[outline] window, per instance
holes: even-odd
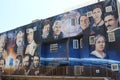
[[[71,20],[71,25],[74,26],[75,26],[75,19],[73,17]]]
[[[91,36],[90,35],[89,40],[90,45],[94,45],[95,42],[94,39],[95,36]]]
[[[78,49],[79,48],[79,44],[77,39],[74,39],[73,42],[73,49]]]
[[[80,48],[83,48],[83,39],[81,37],[80,42]]]
[[[56,43],[54,44],[50,44],[50,52],[56,52],[58,49],[58,44]]]
[[[108,6],[106,7],[105,8],[106,12],[112,12],[112,6]]]
[[[90,12],[87,12],[87,17],[91,17],[92,15],[92,11],[88,11]]]
[[[77,75],[82,75],[83,70],[84,72],[84,67],[82,66],[74,66],[74,74]]]
[[[118,65],[119,64],[111,64],[111,70],[114,71],[118,71],[119,70]]]
[[[114,42],[115,40],[115,33],[113,32],[109,32],[108,35],[109,42]]]

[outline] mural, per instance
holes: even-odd
[[[119,64],[120,66],[120,28],[119,26],[117,4],[116,0],[107,0],[102,2],[101,2],[80,8],[61,14],[35,22],[29,24],[15,29],[10,31],[6,32],[0,34],[0,68],[1,66],[3,71],[2,71],[4,75],[8,74],[9,75],[40,75],[41,73],[41,67],[65,65],[70,66],[83,65],[81,66],[88,65],[103,65],[101,66],[107,65],[108,68],[111,68],[111,64]]]

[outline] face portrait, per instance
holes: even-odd
[[[15,68],[18,69],[22,66],[22,56],[20,55],[18,55],[15,60]]]
[[[3,34],[0,38],[0,52],[3,52],[5,47],[6,39],[4,35]]]
[[[61,21],[55,21],[54,26],[53,24],[53,29],[54,35],[60,35],[61,31],[61,24],[62,26]]]
[[[42,30],[43,35],[48,35],[50,30],[50,24],[47,24],[46,26],[45,24]]]
[[[24,61],[23,63],[26,68],[29,68],[30,64],[29,59],[30,61],[30,57],[29,56],[25,56]]]
[[[0,37],[0,53],[3,52],[4,47],[4,43],[1,41],[3,41]]]
[[[5,65],[5,61],[6,60],[2,59],[0,61],[0,67],[4,67]]]
[[[47,39],[49,37],[50,33],[50,21],[48,20],[44,20],[42,28],[42,39]]]
[[[39,67],[39,57],[38,56],[34,56],[33,60],[33,64],[35,68],[38,67]]]
[[[105,26],[106,26],[108,31],[110,31],[118,27],[118,19],[117,21],[113,15],[108,15],[104,18]]]
[[[102,12],[100,8],[95,8],[93,11],[93,16],[94,20],[99,20],[100,18],[101,20]]]
[[[82,29],[83,30],[84,30],[89,27],[90,23],[89,18],[86,16],[81,16],[80,19],[80,25]]]
[[[17,46],[23,46],[24,34],[22,31],[19,31],[16,36],[16,42]]]
[[[27,40],[29,44],[33,42],[32,41],[34,40],[34,30],[32,28],[28,28],[27,31]]]
[[[20,61],[21,60],[17,59],[15,61],[15,67],[17,70],[20,66]]]
[[[95,41],[95,47],[96,51],[103,52],[103,51],[105,48],[105,38],[102,36],[98,36],[98,37]]]

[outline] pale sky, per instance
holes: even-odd
[[[56,15],[60,14],[77,7],[78,8],[91,4],[95,3],[98,1],[96,0],[0,0],[0,11],[1,9],[0,14],[0,33],[10,30],[14,29],[21,26],[28,24],[32,22],[32,20],[39,19],[43,19]]]

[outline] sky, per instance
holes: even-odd
[[[66,12],[70,10],[82,7],[88,5],[92,4],[97,2],[99,0],[0,0],[0,33],[11,30],[24,25],[28,24],[32,22],[32,20],[39,19],[43,19],[53,16]]]

